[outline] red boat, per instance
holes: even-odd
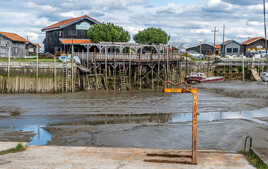
[[[225,78],[221,76],[213,77],[208,77],[203,73],[199,72],[197,73],[192,73],[186,77],[186,81],[191,84],[192,83],[202,83],[211,82],[224,81],[225,79]]]

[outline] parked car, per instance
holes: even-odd
[[[267,56],[267,54],[265,50],[259,50],[253,57],[257,59],[263,58]]]
[[[268,82],[268,71],[264,72],[261,74],[261,76],[262,80],[266,82]]]
[[[188,53],[188,54],[197,59],[203,59],[204,57],[204,55],[197,52],[192,51]]]

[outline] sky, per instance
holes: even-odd
[[[156,27],[165,30],[171,37],[171,43],[176,44],[184,44],[188,45],[203,42],[213,43],[214,38],[212,31],[215,26],[218,31],[216,35],[216,42],[221,44],[222,40],[223,24],[225,24],[226,30],[226,40],[230,39],[242,42],[252,37],[260,36],[264,36],[263,21],[263,0],[0,0],[0,31],[12,32],[17,33],[25,37],[34,42],[42,44],[45,34],[41,32],[42,28],[62,20],[80,16],[86,14],[102,22],[111,22],[121,26],[128,30],[132,36],[144,29],[150,27]]]

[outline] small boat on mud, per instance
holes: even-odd
[[[268,82],[268,71],[264,72],[261,74],[261,77],[264,82]]]
[[[186,79],[187,83],[191,83],[189,84],[196,83],[202,83],[213,82],[224,81],[225,79],[224,77],[220,76],[211,77],[207,77],[204,73],[198,72],[196,73],[192,73],[186,77]]]

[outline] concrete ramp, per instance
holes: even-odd
[[[262,80],[257,71],[254,67],[252,70],[251,68],[251,72],[255,80],[261,82],[259,81],[263,81]]]
[[[224,152],[210,151],[198,151],[198,165],[169,164],[163,163],[154,163],[144,162],[144,159],[148,158],[145,154],[152,153],[158,153],[163,151],[165,152],[168,150],[154,150],[146,149],[124,148],[105,148],[83,147],[66,147],[44,146],[41,147],[37,146],[27,147],[27,150],[19,153],[7,154],[8,155],[1,156],[2,164],[0,162],[0,168],[9,169],[46,169],[51,168],[64,169],[68,168],[91,169],[158,169],[254,169],[254,167],[250,165],[244,156],[240,154]],[[190,153],[176,150],[170,150],[170,153]]]

